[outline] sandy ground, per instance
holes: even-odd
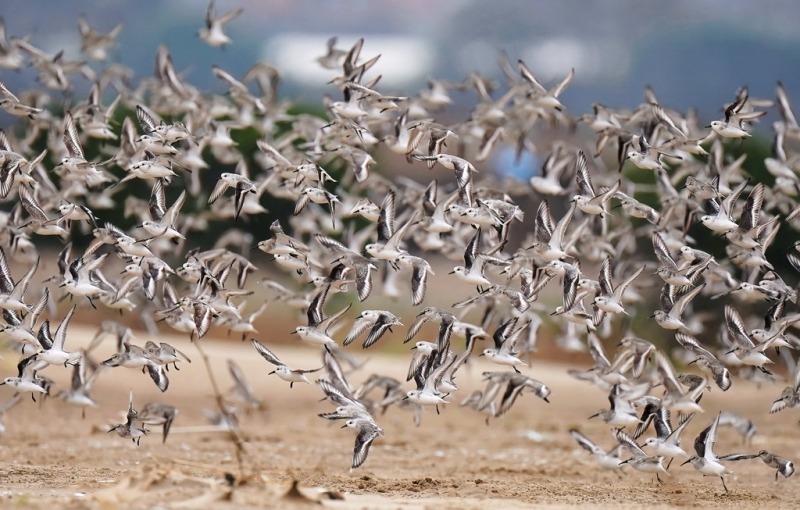
[[[673,465],[662,486],[650,475],[626,469],[623,476],[599,468],[590,454],[577,448],[567,431],[576,426],[605,448],[614,444],[607,425],[586,418],[607,403],[600,390],[566,376],[567,365],[535,361],[525,372],[552,387],[551,404],[525,393],[508,414],[487,424],[475,412],[450,404],[438,415],[432,410],[425,411],[420,428],[414,427],[411,413],[396,408],[377,418],[386,435],[376,440],[364,466],[349,471],[355,432],[315,416],[332,408],[314,385],[296,385],[293,389],[268,371],[272,368],[257,355],[248,342],[203,340],[222,389],[232,387],[224,362],[235,359],[268,407],[240,417],[245,444],[244,472],[240,472],[232,443],[227,433],[196,431],[206,424],[203,411],[215,405],[204,368],[195,348],[183,338],[163,337],[191,356],[193,361],[170,373],[170,389],[162,395],[147,377],[134,369],[116,368],[101,374],[92,393],[100,406],[81,417],[81,411],[54,398],[35,404],[27,397],[6,415],[7,431],[0,438],[0,508],[197,508],[304,507],[311,502],[283,496],[295,479],[307,495],[314,495],[310,488],[321,487],[343,495],[343,500],[325,501],[324,505],[339,508],[506,508],[595,506],[619,508],[706,507],[762,508],[766,504],[794,506],[800,498],[797,476],[774,482],[774,471],[758,460],[732,464],[726,495],[718,478],[703,478],[690,466]],[[723,428],[717,446],[718,452],[769,450],[800,459],[798,416],[794,409],[768,416],[769,404],[783,386],[759,388],[738,380],[727,394],[715,389],[702,400],[706,413],[696,416],[683,443],[686,449],[719,409],[731,409],[755,420],[760,430],[750,446],[743,446],[737,432]],[[105,431],[125,413],[130,388],[138,406],[153,400],[177,406],[180,412],[167,443],[162,445],[159,426],[138,445]],[[357,385],[373,371],[403,377],[409,357],[368,351],[369,363],[350,377]],[[291,365],[310,368],[320,364],[316,350],[279,345],[274,350]],[[457,377],[462,390],[451,398],[455,403],[480,385],[480,371],[494,368],[480,360]],[[73,347],[92,338],[95,331],[74,326],[67,343]],[[51,367],[46,374],[67,385],[69,371]],[[12,375],[16,360],[13,354],[4,359],[3,374]],[[225,472],[237,477],[234,489],[224,483]],[[0,398],[9,398],[13,390],[2,387]],[[111,351],[111,344],[101,347],[98,358]]]

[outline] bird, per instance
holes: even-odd
[[[178,413],[177,407],[172,406],[155,402],[150,402],[144,406],[138,414],[138,419],[142,421],[143,426],[150,425],[162,425],[162,444],[166,443],[172,424]]]
[[[211,47],[223,47],[231,43],[232,39],[224,32],[225,25],[238,16],[243,12],[243,8],[237,8],[227,12],[220,16],[216,15],[213,1],[211,1],[206,11],[205,18],[205,26],[198,30],[198,36]]]
[[[325,367],[321,367],[314,369],[307,370],[293,369],[285,364],[270,350],[257,340],[253,339],[250,341],[259,354],[267,361],[275,366],[275,369],[268,374],[277,374],[281,379],[290,383],[290,389],[296,383],[303,382],[310,384],[306,374],[317,372]]]
[[[621,446],[629,452],[632,456],[622,461],[620,465],[629,465],[639,471],[656,474],[656,478],[659,483],[663,483],[659,475],[662,474],[669,474],[663,465],[663,457],[657,456],[648,456],[636,442],[621,429],[616,429],[615,436]]]
[[[605,469],[614,470],[622,469],[624,465],[620,456],[622,446],[619,442],[611,449],[607,451],[603,449],[593,442],[577,429],[573,428],[569,430],[570,435],[575,439],[579,446],[594,456],[600,466]]]
[[[384,431],[372,419],[366,418],[354,418],[346,421],[343,428],[349,428],[356,429],[358,433],[355,440],[352,464],[350,469],[355,469],[359,467],[366,461],[371,445],[375,439],[384,435]]]
[[[363,310],[356,318],[342,345],[347,346],[368,330],[370,330],[362,346],[365,350],[374,344],[383,336],[386,331],[391,331],[391,326],[403,326],[399,318],[389,311],[381,310]]]
[[[521,334],[531,325],[529,321],[517,328],[518,317],[512,317],[503,323],[493,334],[495,348],[485,348],[481,354],[494,363],[502,365],[510,366],[517,372],[519,372],[518,366],[526,365],[525,361],[519,358],[519,353],[514,350]]]
[[[713,451],[717,438],[717,432],[720,420],[720,414],[718,414],[706,428],[702,430],[695,440],[694,447],[696,454],[685,461],[682,465],[689,463],[704,476],[715,476],[719,477],[723,485],[725,492],[729,492],[723,476],[732,474],[732,471],[719,462],[723,460],[743,460],[747,458],[752,458],[755,456],[749,455],[731,454],[718,457]]]
[[[67,329],[78,305],[74,305],[67,314],[56,330],[55,334],[51,338],[49,326],[49,321],[44,321],[40,327],[40,330],[38,338],[42,348],[37,352],[37,359],[51,365],[74,365],[80,363],[82,355],[80,351],[65,352],[65,344]]]
[[[795,470],[793,462],[783,457],[769,452],[765,450],[761,450],[758,452],[758,456],[768,467],[776,468],[775,478],[776,482],[778,479],[778,475],[782,475],[786,478],[788,478],[793,474]]]
[[[572,199],[576,204],[577,208],[583,212],[590,215],[607,215],[606,205],[610,199],[615,196],[619,189],[621,184],[619,180],[612,186],[598,195],[594,190],[587,166],[587,160],[583,151],[578,151],[576,166],[576,177],[579,194],[575,195]]]
[[[627,289],[644,271],[646,266],[642,266],[614,289],[611,280],[611,269],[610,258],[606,258],[602,264],[599,281],[601,290],[599,295],[594,298],[593,303],[597,308],[607,313],[626,313],[624,305],[622,301],[624,294]]]
[[[352,303],[338,312],[326,318],[324,316],[323,307],[328,294],[328,288],[323,286],[317,293],[308,308],[307,312],[308,326],[297,326],[292,333],[297,335],[303,340],[311,344],[322,345],[330,347],[339,345],[330,335],[330,330],[334,325],[350,308]]]
[[[140,420],[139,413],[135,408],[133,404],[133,393],[131,389],[129,396],[129,404],[126,416],[126,422],[113,425],[106,433],[116,432],[120,437],[129,438],[139,447],[141,438],[149,433],[149,431]]]
[[[16,389],[15,394],[29,392],[34,402],[36,393],[47,395],[49,393],[48,386],[45,380],[38,375],[38,371],[47,366],[46,362],[38,360],[38,354],[35,354],[21,359],[17,366],[18,375],[6,377],[0,385],[6,385]]]
[[[705,284],[701,284],[687,292],[677,299],[668,311],[664,310],[656,310],[652,316],[663,329],[678,330],[681,332],[691,332],[682,319],[683,312],[691,301],[705,288]]]

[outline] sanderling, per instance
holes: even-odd
[[[297,382],[301,382],[310,383],[305,374],[320,371],[323,367],[307,370],[293,369],[281,361],[276,355],[257,340],[253,339],[251,343],[263,358],[276,367],[270,374],[276,374],[282,379],[290,383],[290,388]]]
[[[694,443],[696,454],[685,461],[682,465],[689,463],[704,476],[718,476],[721,480],[726,493],[729,491],[725,482],[724,475],[732,474],[732,471],[720,463],[720,461],[729,460],[744,460],[755,457],[754,455],[730,454],[719,457],[713,452],[717,437],[717,431],[720,420],[719,414],[712,421],[710,425],[703,430],[697,437]]]
[[[141,421],[139,414],[133,404],[133,392],[130,390],[129,399],[129,404],[126,416],[126,422],[113,425],[106,433],[116,432],[121,437],[126,438],[130,438],[138,447],[142,436],[148,435],[149,431]]]
[[[622,447],[633,456],[620,462],[620,465],[629,465],[639,471],[656,474],[656,478],[659,483],[663,483],[659,475],[662,474],[669,474],[663,465],[663,457],[657,456],[648,456],[636,442],[621,429],[618,429],[615,433],[616,438]]]
[[[145,405],[138,414],[138,419],[142,421],[143,427],[147,425],[162,425],[162,443],[165,443],[173,422],[179,411],[173,406],[162,404],[156,402],[152,402]]]
[[[390,331],[393,325],[403,326],[400,320],[393,313],[382,310],[363,310],[356,318],[342,345],[347,346],[369,329],[369,332],[362,346],[365,349],[371,346],[381,338],[386,331]]]
[[[242,8],[234,9],[220,16],[216,16],[213,0],[212,0],[207,8],[205,16],[205,26],[198,30],[198,36],[209,45],[213,47],[218,47],[230,44],[232,40],[224,31],[225,25],[243,12]]]
[[[786,478],[790,477],[794,472],[795,470],[793,462],[783,457],[769,452],[765,450],[760,450],[758,456],[768,467],[776,468],[775,478],[776,482],[778,479],[778,475],[782,475]]]
[[[354,446],[353,460],[351,465],[351,469],[358,468],[366,461],[370,446],[375,439],[384,435],[383,430],[370,418],[354,418],[346,421],[343,428],[348,427],[358,430]]]
[[[603,449],[589,439],[578,430],[573,428],[569,430],[570,435],[575,439],[579,446],[593,455],[601,467],[605,469],[616,470],[622,469],[624,465],[620,456],[622,445],[618,443],[615,447],[607,451]]]

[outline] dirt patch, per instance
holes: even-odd
[[[536,362],[525,371],[552,387],[551,404],[524,394],[508,414],[486,424],[483,416],[454,404],[480,385],[480,372],[491,367],[477,361],[457,377],[462,390],[450,398],[455,403],[423,413],[421,427],[414,427],[412,414],[396,407],[376,417],[386,436],[375,441],[366,464],[350,472],[354,431],[316,417],[331,408],[313,384],[292,387],[268,373],[271,369],[246,342],[204,340],[222,388],[232,386],[224,363],[231,358],[240,365],[267,409],[240,415],[245,442],[245,472],[240,474],[233,446],[225,433],[208,431],[204,412],[215,407],[199,357],[170,374],[170,389],[162,395],[140,371],[118,368],[101,374],[92,393],[100,407],[88,410],[83,420],[80,410],[54,398],[35,404],[28,398],[6,415],[7,432],[0,437],[0,508],[222,508],[305,507],[312,502],[298,497],[283,498],[296,479],[305,495],[336,508],[504,508],[592,506],[622,508],[710,507],[761,508],[766,504],[792,507],[800,497],[795,478],[774,482],[774,471],[757,460],[730,464],[735,474],[728,478],[729,495],[717,478],[703,478],[692,468],[674,463],[662,486],[652,476],[627,469],[621,475],[600,469],[589,454],[577,448],[567,431],[576,426],[604,448],[614,443],[606,425],[586,417],[607,404],[605,394],[566,375],[567,365]],[[720,409],[732,409],[755,421],[760,431],[749,446],[744,446],[735,431],[721,428],[716,450],[720,453],[766,449],[797,459],[800,433],[795,410],[768,416],[769,404],[781,389],[737,381],[729,393],[712,390],[702,401],[706,412],[695,417],[683,442],[689,450],[694,437]],[[104,431],[124,415],[130,388],[138,406],[153,400],[176,406],[180,410],[167,443],[162,444],[158,426],[138,445]],[[403,377],[408,358],[367,352],[370,361],[350,378],[356,385],[374,372]],[[320,363],[315,351],[283,345],[276,348],[285,361],[300,368]],[[47,369],[58,385],[68,385],[69,370]],[[73,347],[94,334],[76,327],[69,341]],[[163,337],[187,353],[194,353],[192,345],[183,339]],[[5,358],[3,373],[13,373],[14,355]],[[11,396],[11,390],[3,387],[0,398]]]

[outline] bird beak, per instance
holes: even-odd
[[[451,271],[447,274],[455,274],[455,270]]]
[[[342,428],[347,428],[347,425],[346,424],[341,427]]]
[[[542,399],[544,400],[544,401],[548,403],[550,403],[549,399],[546,397]]]
[[[415,350],[417,349],[416,345],[412,347],[411,346],[411,350]]]
[[[651,314],[653,315],[648,316],[648,318],[654,318],[655,316],[655,314]]]
[[[271,375],[275,373],[276,371],[274,370],[270,372],[269,371],[268,375]]]
[[[682,466],[690,462],[691,462],[692,459],[691,458],[687,460],[680,465]]]

